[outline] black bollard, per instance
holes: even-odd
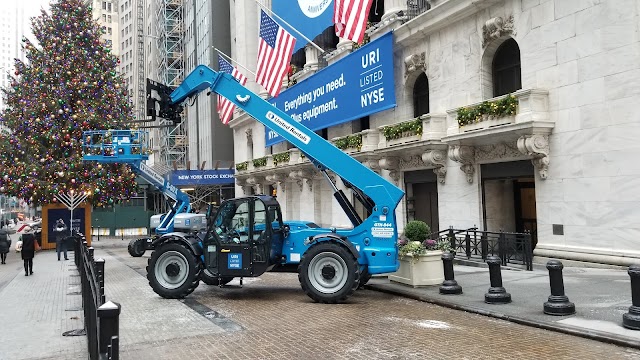
[[[491,255],[487,257],[486,263],[489,265],[490,281],[491,286],[488,291],[485,295],[485,302],[491,304],[502,304],[511,302],[511,295],[507,293],[505,289],[502,285],[501,268],[501,261],[500,257]]]
[[[570,302],[568,298],[565,294],[562,271],[564,265],[558,260],[549,260],[546,266],[549,272],[551,294],[548,298],[548,301],[544,303],[543,310],[545,314],[562,316],[565,315],[570,315],[575,313],[575,307],[574,303]]]
[[[444,272],[444,277],[445,279],[439,289],[440,294],[462,294],[462,288],[457,282],[454,278],[454,274],[453,265],[454,254],[448,252],[442,253],[442,257]]]
[[[623,314],[623,327],[635,330],[640,330],[640,264],[636,264],[629,266],[628,273],[631,279],[632,301],[632,306],[630,306],[628,313]]]

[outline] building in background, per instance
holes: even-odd
[[[393,30],[393,72],[379,79],[392,78],[394,86],[385,89],[388,98],[395,91],[392,108],[338,124],[342,111],[352,111],[346,105],[327,122],[315,122],[313,129],[407,192],[397,211],[400,231],[413,218],[427,222],[433,230],[477,228],[491,231],[532,232],[536,256],[628,265],[640,259],[640,195],[637,140],[640,136],[638,111],[640,74],[640,9],[636,0],[571,1],[467,0],[398,1],[376,0],[373,5],[367,34],[373,44]],[[331,189],[299,152],[284,142],[273,143],[262,125],[240,114],[230,124],[234,131],[237,186],[239,193],[264,193],[275,187],[286,218],[311,220],[326,226],[351,226],[331,196]],[[254,69],[257,45],[258,8],[250,2],[235,2],[232,12],[233,53],[238,60]],[[364,65],[378,57],[338,43],[329,50],[327,73],[351,55]],[[300,75],[292,76],[298,83],[282,93],[280,103],[288,91],[302,92],[318,67],[318,52],[307,50]],[[366,92],[365,82],[347,84],[352,92]],[[367,106],[366,99],[350,105],[356,108]]]
[[[117,4],[117,0],[87,0],[86,3],[92,7],[93,18],[100,26],[104,32],[101,38],[112,50],[112,54],[119,57],[120,51],[120,47],[118,46],[119,34],[119,25]]]
[[[214,48],[232,56],[230,20],[234,13],[230,8],[232,2],[225,1],[216,1],[190,0],[184,2],[184,61],[183,76],[188,75],[197,65],[204,64],[214,69],[218,69],[218,55]],[[188,136],[188,150],[187,163],[188,169],[194,170],[201,169],[205,170],[226,169],[233,167],[234,156],[233,133],[229,126],[222,124],[216,110],[216,96],[210,96],[205,92],[201,92],[191,101],[185,104],[185,119]],[[206,186],[196,186],[190,195],[207,201],[219,203],[222,198],[229,198],[234,196],[234,187]],[[237,6],[245,1],[233,2]]]

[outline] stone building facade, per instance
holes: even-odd
[[[476,227],[492,231],[532,232],[536,239],[534,255],[625,265],[640,258],[640,146],[640,118],[635,105],[640,103],[640,2],[631,0],[446,0],[420,1],[380,0],[374,4],[383,15],[367,30],[372,41],[393,30],[396,108],[321,131],[331,141],[355,135],[362,144],[344,150],[403,189],[407,195],[397,209],[400,231],[408,220],[419,219],[429,223],[433,231]],[[232,122],[236,164],[247,164],[237,171],[236,194],[267,193],[276,190],[286,219],[307,219],[326,226],[349,226],[349,222],[332,196],[332,189],[299,152],[284,143],[265,148],[264,126],[239,111]],[[240,63],[254,65],[256,60],[259,7],[232,1],[232,54]],[[294,77],[299,83],[319,69],[318,51],[308,46],[303,67]],[[327,57],[328,66],[355,50],[350,42],[338,39]],[[247,84],[254,92],[265,92],[254,83]],[[385,130],[396,129],[395,136],[385,136]],[[409,130],[399,131],[401,123]]]

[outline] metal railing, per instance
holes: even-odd
[[[526,270],[532,271],[533,253],[532,234],[527,232],[523,233],[499,232],[481,231],[476,228],[462,229],[455,229],[451,228],[436,233],[430,234],[428,238],[435,239],[445,239],[450,241],[451,251],[457,254],[463,255],[470,259],[486,261],[487,257],[491,255],[499,256],[503,266],[509,264],[517,264],[525,266]]]
[[[407,0],[407,9],[405,14],[406,20],[404,21],[409,21],[417,17],[431,8],[429,1],[425,0]]]
[[[109,301],[105,302],[104,285],[105,275],[104,271],[105,259],[94,259],[94,248],[88,247],[85,237],[77,232],[74,236],[74,260],[80,274],[83,312],[84,312],[84,329],[87,339],[89,359],[94,360],[119,360],[119,317],[121,310],[120,304]]]

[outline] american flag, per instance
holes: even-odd
[[[282,81],[288,70],[296,39],[279,25],[261,9],[260,31],[259,38],[258,61],[256,75],[256,82],[262,85],[268,92],[271,96],[276,97],[280,92]]]
[[[358,43],[362,42],[364,37],[369,13],[373,0],[336,0],[334,8],[334,19],[336,35],[342,38],[345,38]]]
[[[226,125],[231,119],[236,105],[221,95],[217,95],[217,109],[221,122]],[[219,71],[224,72],[231,74],[234,78],[238,79],[239,83],[244,86],[248,80],[246,76],[239,72],[238,69],[219,55],[218,64],[219,62]]]

